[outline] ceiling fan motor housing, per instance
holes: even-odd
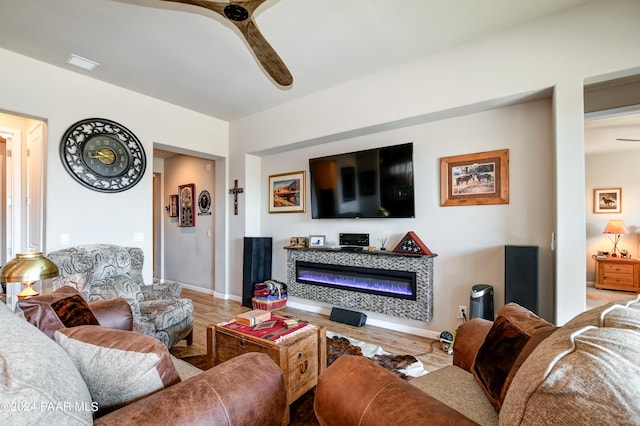
[[[248,19],[249,15],[248,10],[243,7],[239,5],[233,4],[228,4],[224,9],[224,13],[226,17],[232,20],[237,21],[243,21]]]

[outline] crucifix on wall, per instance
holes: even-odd
[[[238,187],[238,181],[236,178],[234,181],[234,187],[230,189],[229,190],[229,194],[233,194],[234,198],[234,215],[238,215],[238,195],[239,193],[243,193],[243,188]]]

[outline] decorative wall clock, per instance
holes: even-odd
[[[119,192],[127,190],[137,184],[143,176],[146,168],[146,156],[142,145],[135,135],[125,127],[111,120],[98,118],[80,120],[67,129],[60,143],[60,156],[63,164],[68,173],[81,184],[93,190],[101,192]]]

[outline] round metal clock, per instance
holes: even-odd
[[[146,168],[146,156],[142,145],[135,135],[125,127],[111,120],[96,118],[82,120],[74,124],[65,132],[60,145],[60,156],[63,164],[68,173],[81,184],[91,189],[102,192],[119,192],[127,190],[137,184],[143,176]]]

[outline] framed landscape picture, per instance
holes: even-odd
[[[494,204],[509,204],[509,149],[499,150],[470,154],[446,157],[441,158],[440,164],[441,168],[441,206],[487,205]]]
[[[622,188],[598,188],[594,190],[594,203],[593,212],[597,214],[604,213],[621,213],[621,207],[622,201],[621,196]]]
[[[269,213],[288,213],[305,212],[305,171],[298,171],[296,172],[273,175],[269,176]]]

